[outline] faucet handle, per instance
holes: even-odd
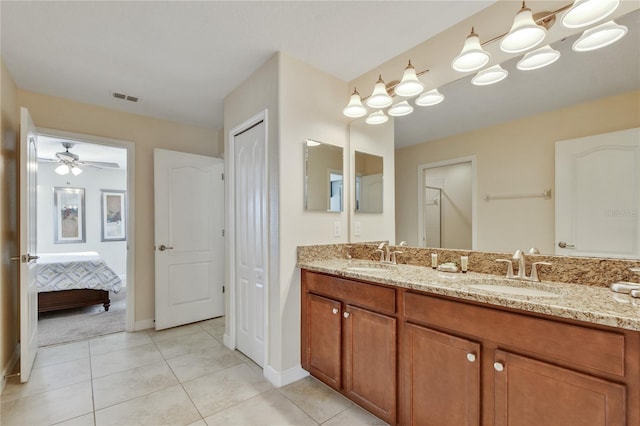
[[[497,259],[494,261],[499,262],[507,263],[507,269],[506,278],[515,278],[515,276],[513,272],[513,267],[512,260],[506,259]]]
[[[375,252],[379,252],[380,254],[380,262],[384,262],[385,260],[385,251],[380,248],[378,249],[376,249]]]
[[[551,262],[547,262],[541,261],[539,262],[534,262],[532,263],[530,280],[533,281],[540,281],[537,271],[537,265],[546,266],[551,266],[552,264]]]
[[[403,252],[401,251],[393,250],[395,251],[391,251],[390,256],[391,254],[391,258],[390,260],[392,264],[396,265],[397,263],[397,255],[399,254],[403,254]]]

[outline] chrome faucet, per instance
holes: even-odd
[[[391,262],[390,261],[390,254],[389,247],[387,242],[382,242],[375,251],[380,253],[380,262],[387,263]]]
[[[540,280],[538,273],[537,266],[549,266],[553,265],[549,262],[533,262],[531,268],[531,273],[529,277],[526,276],[526,259],[524,253],[520,250],[516,250],[511,260],[505,259],[496,259],[496,262],[503,262],[508,264],[507,269],[506,278],[513,278],[531,281],[539,282]],[[513,260],[518,260],[518,271],[517,275],[514,274],[513,269]]]

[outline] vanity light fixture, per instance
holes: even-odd
[[[620,4],[620,0],[576,0],[571,7],[565,14],[562,19],[563,26],[570,28],[581,28],[595,23],[605,18],[614,12]]]
[[[382,124],[388,121],[388,117],[382,110],[378,110],[378,111],[372,113],[365,119],[365,123],[373,125]]]
[[[498,64],[485,69],[480,71],[473,77],[471,81],[473,85],[481,86],[490,85],[496,83],[505,79],[508,75],[508,71],[504,69]]]
[[[423,92],[424,88],[424,84],[419,80],[416,74],[415,67],[412,65],[410,59],[408,64],[404,71],[402,79],[399,84],[396,85],[394,89],[395,94],[404,97],[412,97],[417,95]]]
[[[572,49],[576,52],[585,52],[595,50],[612,44],[624,37],[628,31],[627,26],[619,25],[612,20],[586,30],[573,44]]]
[[[407,100],[399,102],[395,104],[388,110],[388,114],[395,117],[398,116],[404,116],[410,114],[415,109],[410,105]]]
[[[416,105],[421,106],[432,106],[438,104],[444,100],[444,96],[437,89],[433,89],[428,91],[421,94],[415,101]]]
[[[462,72],[470,72],[475,71],[485,66],[490,61],[490,54],[483,49],[480,43],[478,34],[476,34],[472,26],[471,32],[467,37],[461,52],[452,62],[452,68],[457,71]]]
[[[540,44],[544,39],[546,35],[546,28],[538,24],[534,21],[531,9],[527,8],[523,0],[522,7],[515,17],[513,24],[508,34],[502,40],[500,46],[503,51],[509,53],[517,53],[526,51]]]
[[[355,118],[363,117],[367,111],[365,107],[362,104],[361,98],[356,88],[354,88],[354,91],[350,98],[348,105],[343,109],[343,114],[348,117]]]
[[[560,57],[560,52],[552,48],[548,45],[527,53],[524,56],[517,64],[517,69],[524,71],[539,69],[549,65],[557,61]]]
[[[391,105],[393,101],[392,97],[387,93],[386,85],[379,74],[379,79],[376,83],[373,91],[369,98],[366,101],[367,105],[372,108],[378,109],[387,107]]]

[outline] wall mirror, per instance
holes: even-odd
[[[309,139],[304,142],[305,180],[304,190],[305,210],[310,211],[319,211],[340,212],[344,210],[343,185],[343,148]]]
[[[607,112],[607,108],[595,113],[574,113],[575,129],[567,130],[568,123],[553,116],[556,112],[612,97],[636,100],[634,105],[626,110],[636,110],[640,97],[640,11],[636,10],[615,20],[629,29],[626,36],[612,45],[589,52],[574,53],[572,46],[582,32],[551,44],[553,48],[561,52],[560,59],[547,67],[530,71],[519,71],[516,66],[522,55],[507,60],[501,65],[510,73],[505,80],[491,86],[479,87],[471,85],[472,74],[438,88],[446,98],[441,104],[431,107],[417,108],[412,115],[395,118],[396,164],[396,240],[406,240],[412,245],[426,245],[418,238],[419,232],[416,168],[421,164],[447,160],[462,156],[477,155],[477,250],[510,252],[535,246],[548,255],[557,253],[558,241],[555,236],[555,159],[554,144],[558,141],[638,127],[638,123],[630,125]],[[481,148],[479,138],[486,129],[503,124],[511,126],[514,130],[509,136],[497,134]],[[520,123],[531,117],[544,116],[545,126],[520,131]],[[541,141],[549,126],[562,130],[554,133],[569,135]],[[402,153],[404,147],[415,157],[416,151],[409,151],[414,145],[423,147],[421,160]],[[596,123],[599,131],[585,134],[584,127]],[[517,139],[528,140],[529,151],[521,150]],[[504,220],[497,219],[500,215],[511,215]],[[487,200],[486,195],[502,197]],[[544,195],[549,188],[553,190],[550,196]],[[525,238],[518,234],[530,232]],[[439,146],[437,151],[427,146]],[[437,195],[429,194],[432,201]],[[541,194],[536,198],[526,197]]]
[[[357,151],[355,151],[355,168],[354,172],[355,180],[355,211],[358,213],[383,213],[383,157]]]

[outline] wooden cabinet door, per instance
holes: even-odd
[[[310,373],[328,385],[336,389],[341,389],[341,362],[342,354],[341,349],[342,339],[341,302],[312,294],[307,294],[307,337],[308,341],[307,352],[307,365]]]
[[[344,386],[346,394],[359,404],[390,424],[396,424],[396,400],[397,396],[396,363],[397,346],[396,339],[396,319],[391,317],[348,305],[343,316],[345,321],[345,367]]]
[[[495,426],[522,426],[611,425],[625,425],[625,386],[504,351],[496,350],[494,359],[495,395]]]
[[[405,323],[404,328],[405,343],[403,349],[403,423],[408,425],[477,426],[480,422],[480,344],[409,323]]]

